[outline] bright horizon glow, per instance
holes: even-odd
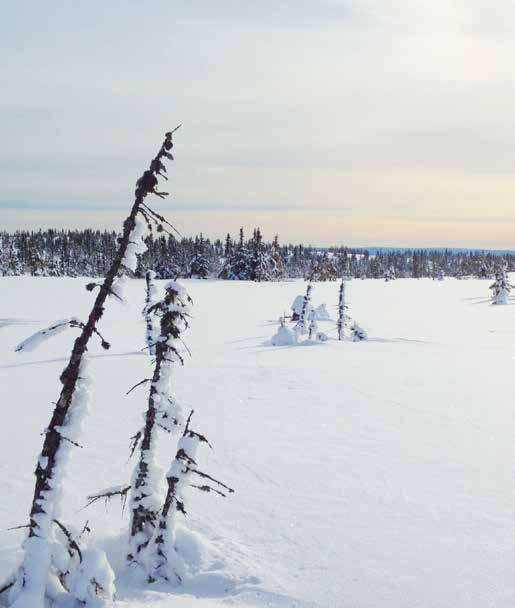
[[[366,0],[295,0],[251,2],[231,0],[157,1],[150,6],[135,2],[43,3],[21,0],[4,8],[0,28],[3,62],[0,68],[2,131],[0,155],[0,229],[81,228],[120,229],[135,183],[166,130],[181,122],[167,188],[173,198],[154,203],[185,236],[201,232],[214,239],[259,225],[268,241],[278,232],[281,242],[327,245],[515,249],[514,169],[515,95],[510,59],[515,49],[509,24],[515,22],[515,5],[508,0],[498,0],[494,9],[485,1]]]

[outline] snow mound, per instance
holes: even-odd
[[[297,343],[298,337],[296,333],[285,326],[280,326],[276,334],[272,338],[270,343],[274,346],[282,346],[293,345]]]
[[[316,320],[325,321],[330,321],[331,319],[329,314],[325,303],[322,304],[315,308],[314,313],[315,311]]]

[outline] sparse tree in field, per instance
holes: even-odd
[[[347,319],[346,311],[348,307],[346,303],[345,296],[345,289],[346,283],[344,279],[342,279],[339,290],[338,311],[337,327],[338,335],[338,340],[344,340],[344,332],[346,317]]]
[[[150,583],[166,581],[181,583],[184,577],[184,562],[175,544],[176,525],[179,514],[186,515],[184,490],[189,486],[205,492],[213,492],[224,497],[234,490],[200,470],[197,463],[197,451],[199,444],[204,443],[210,445],[206,437],[192,430],[190,426],[192,412],[191,412],[178,445],[178,450],[167,474],[167,493],[154,531],[146,553],[147,578]],[[199,483],[190,483],[195,478],[199,479]]]
[[[123,299],[121,275],[125,268],[135,272],[137,264],[137,255],[145,250],[143,237],[148,224],[155,223],[162,229],[166,220],[145,203],[146,196],[153,193],[164,198],[167,193],[157,191],[158,176],[163,176],[166,171],[163,161],[171,158],[172,132],[168,132],[156,156],[136,184],[135,199],[129,215],[126,219],[115,256],[102,284],[89,283],[88,289],[100,288],[86,323],[79,322],[69,326],[80,328],[81,332],[75,341],[69,361],[60,378],[62,388],[50,421],[45,430],[43,446],[35,471],[36,481],[33,499],[30,511],[27,537],[23,545],[23,557],[10,590],[10,600],[16,608],[43,608],[48,589],[55,588],[58,581],[62,591],[67,591],[73,596],[73,588],[66,589],[66,579],[62,577],[62,565],[58,559],[59,553],[56,549],[55,525],[66,529],[61,520],[61,497],[64,489],[66,466],[71,452],[79,443],[81,419],[86,415],[88,392],[88,379],[86,365],[86,355],[91,338],[98,333],[97,325],[103,314],[108,296]]]
[[[508,280],[506,272],[504,268],[500,268],[496,273],[495,278],[495,282],[489,287],[492,291],[492,304],[497,305],[504,305],[508,303],[508,297],[512,287]]]
[[[356,342],[363,341],[367,340],[368,338],[367,332],[360,326],[355,321],[351,327],[351,335],[352,341]]]
[[[295,326],[295,331],[298,336],[302,335],[306,333],[308,328],[308,316],[311,309],[312,309],[311,302],[312,283],[310,279],[307,285],[306,291],[303,302],[301,310],[299,317]]]
[[[138,562],[140,553],[147,545],[153,533],[162,501],[160,490],[163,474],[156,461],[156,453],[158,434],[161,429],[173,434],[182,423],[182,414],[178,402],[171,394],[171,380],[173,368],[178,362],[182,364],[183,360],[178,350],[181,334],[188,325],[190,299],[181,285],[175,282],[170,282],[165,287],[165,295],[163,300],[156,303],[149,309],[149,314],[153,314],[160,319],[160,328],[155,344],[155,362],[153,375],[151,379],[144,428],[134,437],[133,452],[140,441],[138,462],[135,468],[131,484],[129,505],[130,513],[130,532],[129,551],[127,557],[128,562]]]

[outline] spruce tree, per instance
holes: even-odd
[[[345,300],[345,281],[346,280],[342,279],[339,290],[338,313],[337,325],[338,337],[340,341],[344,339],[344,331],[346,318],[346,314],[347,306]]]
[[[257,282],[268,281],[270,280],[270,267],[267,254],[260,229],[258,227],[254,232],[251,244],[250,279]]]
[[[201,232],[200,236],[195,238],[193,253],[193,257],[190,266],[190,276],[194,278],[207,279],[209,275],[209,261],[206,252],[206,242]]]
[[[248,280],[250,277],[250,257],[248,249],[244,239],[244,235],[243,228],[240,228],[239,236],[239,240],[233,250],[232,254],[226,262],[220,274],[220,278],[225,278],[231,280]]]
[[[504,305],[508,303],[508,297],[511,290],[512,286],[508,281],[507,275],[504,268],[499,268],[495,276],[495,282],[489,287],[492,291],[492,304],[497,305]]]
[[[182,422],[182,414],[179,404],[171,394],[171,386],[172,372],[175,365],[183,362],[178,350],[181,334],[188,325],[190,299],[181,285],[172,281],[166,285],[164,298],[149,309],[149,313],[159,317],[159,333],[155,346],[155,362],[153,375],[150,384],[144,427],[135,437],[133,452],[140,439],[139,456],[131,482],[130,499],[130,539],[127,559],[129,563],[135,562],[140,564],[140,553],[148,544],[155,528],[160,506],[162,503],[159,488],[162,478],[162,472],[156,463],[156,449],[159,430],[163,430],[173,434]]]

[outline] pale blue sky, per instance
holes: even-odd
[[[19,0],[3,3],[0,14],[0,227],[8,229],[56,226],[117,228],[132,197],[133,185],[167,128],[184,123],[176,139],[176,157],[169,186],[174,199],[155,203],[185,235],[202,230],[211,237],[259,224],[270,239],[278,231],[283,240],[324,243],[514,247],[515,83],[513,76],[515,3],[507,0],[433,0],[309,0],[255,1],[208,0],[48,2]]]

